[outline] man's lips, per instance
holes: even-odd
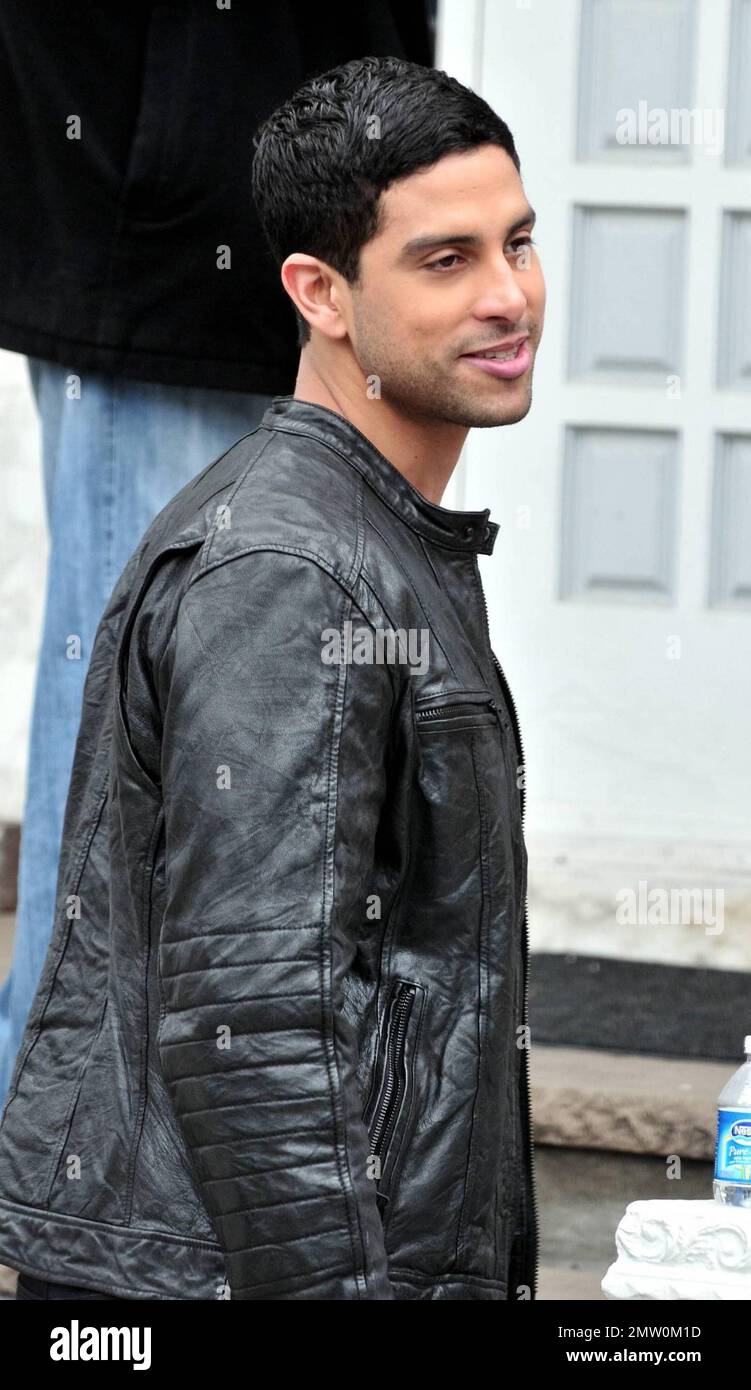
[[[506,345],[501,345],[497,347],[480,350],[476,353],[462,354],[460,359],[466,361],[495,377],[505,379],[513,379],[522,375],[531,366],[531,355],[528,345],[528,334]],[[505,360],[500,360],[480,355],[481,352],[495,351],[504,353],[510,351],[515,341],[517,345],[515,355]]]
[[[518,348],[519,344],[528,339],[531,334],[527,331],[497,342],[498,343],[480,347],[469,353],[462,355],[471,356],[477,356],[489,353],[504,353]]]

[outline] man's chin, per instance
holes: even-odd
[[[465,400],[458,406],[456,415],[451,411],[451,422],[471,428],[487,428],[515,424],[525,418],[531,408],[532,398],[531,385],[516,399],[500,399],[480,401],[476,399]]]

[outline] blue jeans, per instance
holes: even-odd
[[[29,369],[42,427],[43,471],[50,542],[45,608],[31,723],[26,795],[21,834],[15,943],[10,972],[0,991],[0,1110],[3,1105],[52,932],[59,855],[66,799],[81,712],[83,686],[98,622],[119,576],[153,518],[187,482],[257,424],[272,398],[259,394],[161,385],[88,372],[81,377],[80,398],[68,399],[73,370],[31,358]],[[80,637],[80,659],[69,659],[72,635]]]

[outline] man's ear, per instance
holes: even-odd
[[[312,330],[314,328],[330,339],[337,339],[346,336],[346,326],[339,307],[340,277],[322,261],[304,253],[294,253],[285,259],[281,267],[281,278],[284,289]]]

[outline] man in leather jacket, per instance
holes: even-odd
[[[530,410],[532,365],[543,327],[545,289],[511,132],[485,102],[445,74],[396,59],[361,58],[311,80],[268,119],[258,134],[252,175],[256,204],[298,319],[301,355],[294,396],[276,397],[260,424],[180,492],[154,520],[114,589],[93,646],[66,810],[53,935],[0,1123],[0,1259],[29,1276],[130,1299],[535,1299],[538,1238],[529,1093],[528,962],[523,755],[513,700],[490,644],[477,555],[492,553],[498,529],[487,511],[450,511],[439,504],[469,428],[515,423]]]

